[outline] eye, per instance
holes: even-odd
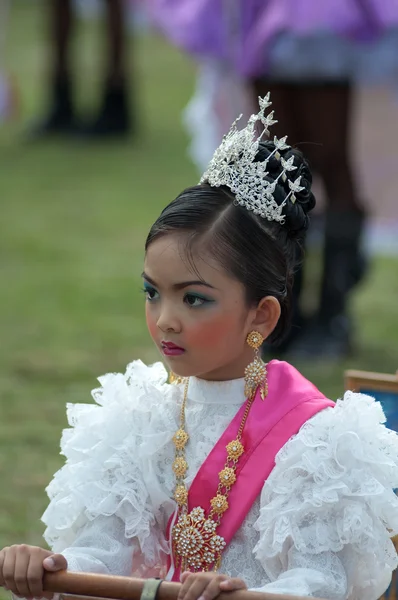
[[[143,290],[145,294],[147,300],[150,301],[156,300],[159,296],[159,294],[156,289],[148,285],[144,285],[144,289]]]
[[[195,294],[186,294],[184,300],[190,307],[194,307],[195,308],[203,305],[209,302],[211,302],[211,300]]]

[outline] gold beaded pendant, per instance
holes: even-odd
[[[241,441],[242,433],[255,395],[249,396],[245,411],[238,432],[236,439],[227,444],[226,449],[227,456],[225,465],[219,474],[219,482],[216,494],[211,500],[209,513],[207,517],[203,508],[197,507],[188,512],[188,492],[184,479],[188,466],[185,456],[185,447],[189,437],[185,430],[185,409],[187,398],[189,379],[185,383],[184,397],[181,409],[179,429],[173,437],[175,448],[175,459],[172,467],[176,477],[176,485],[174,496],[179,508],[179,514],[177,522],[172,531],[173,551],[176,566],[182,570],[199,571],[216,571],[220,568],[222,552],[226,545],[225,539],[217,534],[217,530],[223,515],[229,508],[228,499],[229,493],[237,478],[236,473],[237,464],[244,451],[244,447]]]
[[[177,523],[173,529],[173,539],[174,553],[177,560],[182,571],[188,570],[195,571],[208,571],[213,564],[216,571],[221,563],[221,554],[226,545],[224,539],[216,534],[217,524],[213,519],[209,518],[206,519],[204,510],[199,507],[192,510],[189,514],[183,513],[180,516]]]

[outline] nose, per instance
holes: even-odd
[[[170,332],[179,333],[181,330],[181,323],[179,319],[174,306],[169,303],[162,303],[162,306],[160,307],[160,311],[157,322],[157,327],[163,332]]]

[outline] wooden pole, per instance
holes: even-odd
[[[140,600],[142,590],[145,580],[135,578],[76,572],[59,571],[55,573],[45,573],[44,578],[44,591],[84,597],[90,597],[90,600],[106,599],[125,600]],[[235,592],[225,592],[218,595],[218,600],[298,600],[297,596],[263,593],[239,590]],[[181,584],[167,581],[163,581],[160,586],[158,594],[158,600],[176,600]],[[315,598],[311,600],[321,600]]]

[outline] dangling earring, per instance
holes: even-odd
[[[245,394],[248,399],[253,399],[258,388],[260,388],[261,399],[264,400],[268,393],[267,372],[266,366],[261,359],[259,355],[259,350],[264,340],[263,336],[259,332],[253,331],[247,335],[246,341],[249,346],[255,350],[254,360],[245,368]]]

